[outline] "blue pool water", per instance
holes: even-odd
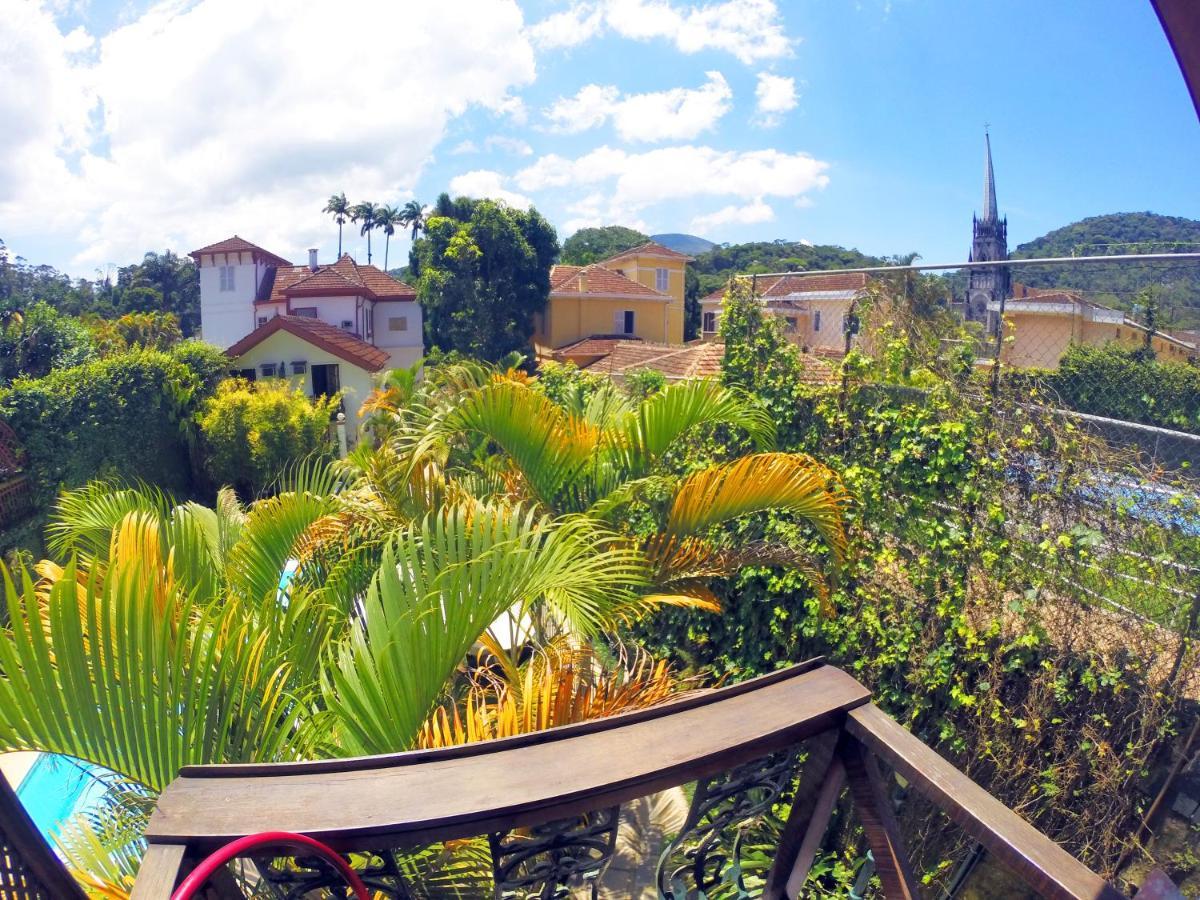
[[[48,840],[57,833],[62,823],[76,814],[84,812],[100,799],[105,789],[99,776],[106,770],[68,757],[52,754],[41,754],[16,789],[17,795],[40,831]]]

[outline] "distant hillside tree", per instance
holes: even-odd
[[[513,351],[527,351],[534,328],[533,316],[544,311],[549,295],[549,269],[559,252],[556,231],[535,209],[519,210],[493,200],[453,199],[443,193],[424,225],[424,233],[414,244],[410,256],[410,273],[415,279],[419,299],[425,311],[426,341],[429,346],[494,362]]]
[[[851,268],[882,265],[910,257],[872,257],[855,250],[833,245],[816,245],[777,240],[718,246],[697,256],[694,265],[698,278],[698,295],[702,297],[723,286],[731,275],[794,271]]]
[[[581,229],[564,242],[560,262],[570,265],[587,265],[608,258],[650,240],[648,236],[633,229],[616,225]]]

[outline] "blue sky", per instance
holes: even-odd
[[[276,3],[265,0],[175,0],[155,5],[114,0],[0,0],[0,162],[0,235],[15,253],[83,275],[136,260],[147,249],[189,250],[235,233],[297,260],[313,245],[328,259],[336,252],[336,231],[319,210],[332,191],[379,202],[429,201],[446,189],[534,203],[565,235],[586,224],[626,224],[652,231],[690,231],[720,242],[784,238],[848,245],[872,253],[918,252],[930,262],[965,258],[972,212],[980,206],[984,122],[991,125],[999,198],[1014,245],[1084,216],[1137,209],[1200,218],[1200,183],[1194,175],[1200,131],[1180,74],[1148,1],[1134,0],[964,2],[960,0],[575,0],[451,0],[437,5],[389,0]],[[389,262],[404,261],[408,240],[396,236]],[[347,250],[365,258],[364,240],[347,234]]]

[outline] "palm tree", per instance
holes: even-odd
[[[381,205],[376,208],[375,225],[385,233],[385,262],[384,271],[387,271],[388,256],[390,245],[390,238],[395,232],[397,224],[403,227],[404,223],[399,208],[387,205]]]
[[[414,199],[405,203],[400,212],[399,224],[403,227],[411,229],[413,242],[417,239],[418,233],[424,226],[424,210],[422,204]]]
[[[338,259],[342,253],[342,226],[350,215],[350,208],[345,193],[341,193],[332,195],[322,211],[332,215],[339,228],[339,238]]]
[[[368,242],[368,264],[370,264],[372,256],[371,245],[371,233],[377,224],[378,207],[370,201],[364,201],[350,208],[350,216],[352,221],[360,224],[360,235],[366,235]]]

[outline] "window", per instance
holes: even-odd
[[[373,309],[369,309],[364,312],[365,326],[365,332],[366,338],[370,339],[373,338]]]
[[[257,373],[253,367],[248,369],[241,369],[236,372],[236,376],[251,382],[256,381]]]
[[[316,307],[308,307],[306,308],[294,308],[291,314],[295,316],[313,318],[318,318],[318,312]]]
[[[388,317],[388,330],[392,332],[404,332],[408,330],[407,316]]]
[[[312,375],[312,386],[313,396],[331,396],[337,393],[340,388],[339,366],[335,364],[315,364],[311,367]]]
[[[716,324],[716,312],[703,312],[703,331],[706,333],[715,333],[717,329]]]
[[[353,330],[353,321],[349,320],[341,320],[340,326],[342,330],[351,331]]]
[[[220,291],[225,292],[235,290],[235,270],[233,266],[219,266],[220,276]]]
[[[793,316],[785,317],[785,331],[791,333],[797,331],[797,318]]]
[[[306,361],[294,361],[291,363],[292,375],[301,375],[305,373],[307,368],[307,365]]]
[[[266,378],[275,377],[276,373],[276,365],[273,363],[263,363],[260,367],[263,377]]]
[[[669,270],[665,268],[656,268],[655,273],[656,276],[655,281],[656,290],[665,293],[669,290]]]
[[[633,310],[614,311],[614,332],[618,334],[633,334],[635,329],[635,314]]]
[[[618,275],[625,276],[626,274],[624,270],[624,269],[619,268],[615,270]]]
[[[267,316],[257,316],[257,325],[261,327],[267,323]]]
[[[815,311],[813,319],[813,331],[818,333],[821,329],[821,311]]]

